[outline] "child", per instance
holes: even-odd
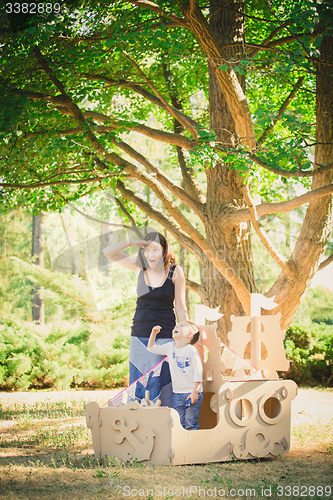
[[[157,335],[161,329],[160,325],[153,327],[148,342],[147,350],[154,353],[167,355],[173,387],[173,406],[179,414],[182,426],[187,430],[199,428],[198,419],[203,396],[202,379],[202,365],[200,357],[196,349],[193,345],[198,341],[199,335],[199,330],[197,326],[188,321],[182,321],[174,327],[172,332],[173,342],[166,343],[162,345],[156,345],[155,340]],[[197,329],[194,334],[192,325]]]

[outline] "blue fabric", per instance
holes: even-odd
[[[195,430],[199,429],[198,418],[199,420],[199,413],[201,406],[203,398],[203,394],[201,391],[198,395],[198,401],[190,406],[186,407],[187,399],[191,393],[173,393],[173,408],[179,413],[181,425],[187,430]]]
[[[148,338],[138,337],[132,337],[130,338],[129,371],[130,375],[129,382],[131,384],[166,357],[148,352],[146,348],[148,342]],[[145,396],[145,391],[149,389],[150,395],[150,400],[156,402],[159,398],[161,401],[161,405],[164,406],[172,407],[172,385],[168,362],[166,360],[162,365],[159,376],[155,376],[151,372],[146,387],[138,381],[135,391],[135,399],[143,399]],[[162,344],[172,341],[172,339],[158,339],[155,343]]]

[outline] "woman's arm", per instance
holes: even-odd
[[[106,257],[115,262],[117,262],[121,265],[134,271],[137,271],[138,268],[135,263],[138,255],[128,255],[122,251],[132,245],[135,245],[139,247],[147,246],[147,241],[143,240],[131,239],[132,238],[113,243],[103,249],[103,252]]]
[[[188,313],[186,305],[185,296],[186,285],[185,276],[183,270],[181,266],[177,265],[174,271],[173,278],[175,289],[175,309],[177,318],[177,322],[184,321],[189,319]]]

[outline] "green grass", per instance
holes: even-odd
[[[158,498],[158,496],[149,494],[149,488],[164,487],[166,495],[159,498],[186,498],[170,494],[178,488],[194,486],[212,490],[216,489],[237,492],[232,498],[240,499],[251,498],[249,490],[255,490],[256,498],[285,499],[300,499],[298,494],[279,496],[278,486],[286,487],[292,484],[295,494],[301,486],[332,486],[333,459],[332,455],[332,423],[322,422],[295,426],[292,431],[292,446],[289,455],[274,459],[258,459],[188,466],[160,467],[132,460],[126,463],[108,459],[102,461],[94,457],[90,430],[85,426],[84,408],[88,398],[82,392],[82,397],[57,400],[53,401],[51,397],[34,403],[21,402],[18,396],[2,401],[0,411],[0,498],[8,500],[24,499],[43,500],[54,500],[69,499],[74,500],[103,499],[124,500],[124,486],[129,487],[131,491],[137,491],[137,498]],[[96,392],[96,398],[101,406],[105,402],[105,394]],[[333,495],[315,495],[306,498],[332,498]],[[191,499],[203,498],[202,494],[192,493]],[[271,492],[271,496],[262,496],[262,491]],[[139,491],[146,493],[139,496]]]
[[[84,411],[86,403],[86,399],[77,399],[54,401],[50,398],[43,401],[39,401],[31,404],[17,401],[11,402],[0,401],[0,419],[5,420],[39,419],[47,419],[70,418],[80,417],[84,416]]]

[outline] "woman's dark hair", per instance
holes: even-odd
[[[150,241],[158,243],[162,246],[164,266],[164,269],[171,265],[175,264],[175,258],[174,254],[165,237],[161,233],[157,232],[150,232],[145,236],[144,241]],[[144,247],[141,247],[138,254],[135,264],[144,270],[146,270],[149,266],[144,254]]]

